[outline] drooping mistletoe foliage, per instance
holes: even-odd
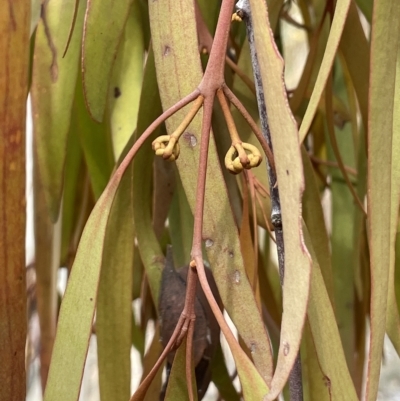
[[[241,388],[234,388],[220,347],[210,363],[211,378],[223,400],[273,400],[283,390],[286,399],[333,400],[359,400],[364,387],[366,400],[376,400],[385,332],[399,353],[400,345],[396,260],[399,198],[398,157],[399,37],[399,2],[359,0],[240,1],[235,12],[233,0],[219,2],[183,0],[92,0],[48,1],[33,4],[31,93],[33,114],[35,166],[34,174],[37,290],[37,303],[41,327],[41,371],[45,400],[77,400],[90,337],[94,331],[98,341],[100,399],[105,400],[156,400],[162,387],[161,372],[165,358],[176,349],[165,400],[196,399],[192,361],[196,309],[196,287],[201,288],[232,353]],[[160,282],[166,246],[172,244],[176,266],[188,265],[183,294],[183,309],[163,351],[158,336]],[[296,86],[285,85],[283,58],[293,70],[287,49],[293,39],[283,27],[292,25],[309,49]],[[130,388],[130,350],[132,345],[140,352],[144,377],[132,396]],[[58,314],[56,278],[60,265],[69,268],[68,285]],[[214,299],[203,260],[208,259],[222,301]],[[144,349],[144,339],[152,320],[157,326],[150,348]],[[225,321],[221,307],[230,315],[239,335],[238,341]],[[133,300],[141,300],[141,316],[132,313]],[[323,217],[322,197],[331,201]],[[368,375],[363,383],[364,366]],[[285,385],[290,378],[290,393]]]

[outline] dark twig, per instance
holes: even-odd
[[[256,87],[256,94],[260,118],[262,134],[273,154],[273,150],[266,106],[261,76],[255,44],[253,26],[251,16],[250,4],[248,0],[239,0],[236,6],[238,10],[237,14],[245,22],[246,26],[247,35],[250,47],[253,70]],[[275,230],[276,241],[281,285],[283,285],[284,279],[284,268],[285,256],[283,232],[279,191],[275,169],[269,164],[269,158],[266,160],[270,187],[271,201],[271,220]],[[290,401],[303,401],[302,376],[300,355],[298,355],[289,377]]]

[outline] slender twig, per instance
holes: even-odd
[[[313,164],[317,164],[324,165],[330,167],[339,168],[340,170],[340,167],[338,163],[333,161],[321,159],[311,154],[309,154],[310,159]],[[344,164],[344,169],[350,174],[356,177],[357,177],[358,173],[357,170],[349,166],[345,165]]]
[[[253,25],[251,15],[250,5],[248,0],[241,0],[237,3],[237,7],[240,11],[240,17],[245,21],[248,40],[250,47],[253,70],[256,87],[257,100],[260,117],[261,129],[264,138],[273,154],[272,141],[268,122],[268,118],[259,64],[255,45]],[[284,280],[284,271],[285,255],[283,231],[279,191],[275,169],[270,164],[268,158],[267,166],[270,188],[272,213],[271,211],[271,219],[275,230],[279,267],[280,279],[282,287]],[[302,375],[300,355],[298,355],[289,377],[290,401],[303,401]]]

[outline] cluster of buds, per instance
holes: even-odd
[[[255,146],[248,143],[242,142],[231,146],[228,151],[225,157],[225,166],[231,173],[236,174],[242,172],[244,168],[249,169],[259,166],[262,160],[262,156],[259,150]],[[249,153],[245,152],[248,151]]]

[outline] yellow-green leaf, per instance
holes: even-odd
[[[39,173],[42,181],[47,205],[51,219],[54,223],[58,217],[63,185],[63,173],[67,142],[67,135],[69,130],[76,82],[78,73],[83,21],[84,15],[85,1],[81,0],[80,3],[75,27],[66,57],[62,58],[71,22],[64,14],[65,10],[74,9],[75,0],[68,0],[68,2],[47,2],[43,5],[44,13],[38,25],[35,38],[34,63],[32,77],[32,102],[35,149],[37,153]]]
[[[132,0],[121,0],[117,1],[109,0],[88,0],[85,18],[84,35],[82,49],[82,62],[83,80],[85,99],[89,112],[93,119],[99,122],[103,120],[111,74],[117,50],[129,11]]]
[[[373,25],[371,41],[369,110],[368,155],[368,209],[369,217],[368,222],[371,269],[370,340],[365,399],[369,401],[375,400],[377,395],[382,355],[382,350],[386,325],[391,246],[393,242],[391,240],[392,164],[396,162],[392,157],[393,115],[399,111],[394,109],[394,99],[396,83],[396,57],[387,57],[397,53],[399,48],[400,28],[400,3],[394,0],[375,1],[373,13]]]
[[[142,88],[144,57],[144,39],[143,35],[139,0],[134,0],[129,14],[117,53],[111,79],[109,91],[110,105],[110,119],[112,136],[115,158],[118,159],[124,147],[136,128],[141,90]]]
[[[299,134],[300,142],[302,142],[307,134],[313,120],[330,72],[332,68],[333,63],[345,23],[351,0],[338,0],[336,4],[334,16],[324,56],[312,94],[307,110],[299,130]]]
[[[260,0],[250,0],[253,23],[255,43],[264,91],[272,140],[281,207],[285,255],[285,270],[283,290],[283,312],[279,352],[277,365],[271,385],[271,392],[267,398],[271,400],[276,398],[281,391],[287,380],[299,350],[306,313],[308,300],[311,268],[311,261],[307,249],[302,240],[301,211],[302,193],[304,189],[304,181],[299,141],[296,125],[288,105],[287,97],[283,80],[283,61],[277,50],[275,42],[268,25],[267,11],[264,2]]]
[[[132,274],[134,242],[133,214],[132,203],[132,173],[131,168],[123,177],[115,198],[107,225],[105,244],[103,250],[96,319],[96,330],[98,347],[99,375],[100,394],[101,400],[127,401],[130,396],[131,368],[130,353],[132,342]]]

